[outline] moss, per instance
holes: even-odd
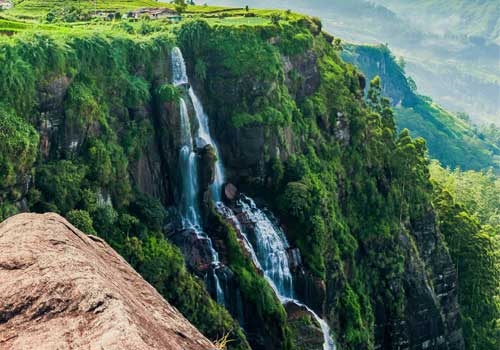
[[[180,93],[178,89],[174,86],[170,84],[167,83],[160,86],[157,93],[162,103],[163,102],[171,102],[176,101],[180,98]]]

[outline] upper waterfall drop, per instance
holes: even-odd
[[[180,141],[181,147],[179,151],[179,170],[181,186],[181,191],[178,205],[182,219],[182,225],[183,229],[193,230],[199,240],[203,240],[211,253],[211,264],[209,272],[206,276],[213,279],[216,300],[220,305],[225,305],[225,297],[216,270],[221,267],[217,251],[213,247],[212,241],[203,230],[199,204],[199,191],[198,158],[193,140],[191,123],[185,97],[179,98],[180,118]],[[172,75],[172,83],[177,86],[184,85],[188,85],[189,81],[187,76],[185,62],[182,53],[178,47],[174,47],[171,53]],[[200,134],[201,123],[199,114],[197,110],[196,117],[199,124],[197,134]],[[195,95],[191,88],[189,88],[189,98]],[[203,111],[201,105],[196,98],[196,104],[200,104],[197,109]]]
[[[194,152],[191,134],[191,130],[188,112],[185,100],[180,98],[181,133],[180,131],[181,140],[181,147],[179,157],[179,169],[181,177],[181,186],[182,190],[180,198],[180,209],[183,222],[183,227],[197,230],[198,232],[201,228],[201,223],[198,204],[198,180],[196,154]]]
[[[194,107],[196,118],[198,122],[197,135],[197,142],[201,143],[197,147],[202,147],[208,144],[213,147],[217,160],[215,166],[215,172],[214,181],[211,187],[212,198],[216,203],[221,201],[222,187],[225,181],[224,176],[224,170],[217,145],[212,138],[209,129],[208,116],[207,116],[199,99],[192,88],[190,87],[188,92]]]
[[[172,83],[177,86],[179,85],[188,84],[188,80],[186,67],[184,59],[181,51],[178,47],[174,47],[171,52],[172,70]]]

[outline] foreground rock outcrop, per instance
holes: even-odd
[[[0,224],[0,349],[118,349],[207,350],[215,347],[174,308],[170,305],[119,256],[112,248],[99,238],[83,234],[58,214],[22,214],[12,217]]]

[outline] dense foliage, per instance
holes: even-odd
[[[487,350],[499,347],[500,303],[500,247],[499,220],[497,212],[499,207],[498,181],[491,172],[485,173],[471,171],[463,172],[456,170],[452,172],[435,163],[431,166],[433,178],[436,182],[435,197],[434,201],[440,217],[439,224],[447,242],[459,276],[459,296],[467,349]]]
[[[208,337],[216,339],[229,332],[236,341],[233,348],[247,348],[245,337],[228,313],[211,299],[200,280],[187,272],[181,252],[165,239],[161,231],[166,219],[166,210],[159,201],[137,191],[129,175],[129,167],[152,141],[151,122],[139,112],[151,99],[154,69],[158,72],[159,61],[166,59],[172,46],[171,37],[166,33],[143,38],[130,36],[117,32],[110,35],[76,33],[70,36],[26,34],[0,43],[0,102],[2,107],[0,111],[0,176],[1,180],[0,203],[0,218],[15,214],[20,208],[16,204],[24,195],[27,199],[26,206],[36,212],[54,211],[61,214],[85,232],[103,237],[121,254],[168,300],[172,303]],[[173,98],[176,92],[165,86],[158,90],[162,99]],[[40,96],[37,91],[51,92],[57,101],[46,100],[43,92]],[[67,90],[60,97],[54,88]],[[60,104],[54,109],[46,109],[50,103]]]
[[[322,31],[321,22],[285,12],[261,11],[262,17],[248,25],[240,25],[245,18],[196,20],[173,26],[145,19],[108,24],[102,35],[90,30],[62,30],[44,34],[24,33],[0,41],[0,219],[22,210],[59,212],[83,231],[103,237],[163,295],[206,335],[214,340],[230,333],[230,349],[249,349],[246,337],[229,313],[211,299],[201,280],[187,270],[182,253],[165,238],[164,231],[173,218],[165,206],[174,204],[172,198],[156,198],[141,192],[133,175],[142,155],[154,146],[173,143],[176,131],[158,127],[159,104],[169,113],[177,109],[180,89],[168,84],[170,51],[176,39],[186,59],[192,80],[203,99],[223,150],[244,131],[262,135],[264,164],[253,172],[232,176],[237,186],[266,201],[284,224],[291,246],[300,250],[304,267],[314,283],[327,291],[323,308],[343,349],[374,349],[377,317],[382,313],[396,323],[405,319],[407,295],[407,266],[415,261],[424,267],[412,226],[433,214],[432,198],[439,215],[439,224],[459,273],[460,296],[467,343],[474,349],[493,348],[498,330],[498,288],[498,270],[496,181],[491,173],[474,176],[474,190],[467,185],[467,174],[456,171],[453,182],[432,165],[434,177],[441,185],[432,187],[425,140],[411,137],[408,129],[397,130],[390,101],[384,97],[384,80],[374,76],[364,99],[362,74],[339,57],[340,42]],[[252,321],[263,329],[262,333],[272,340],[275,348],[293,349],[292,329],[288,324],[284,308],[241,247],[235,232],[210,205],[205,228],[224,249],[224,263],[231,269],[244,304],[252,310]],[[443,111],[409,89],[404,113],[416,113],[430,123],[439,122]],[[437,145],[450,155],[449,162],[459,162],[455,135],[438,144],[442,134],[457,134],[454,118],[451,131],[435,123],[430,137],[431,155]],[[464,148],[480,152],[479,163],[490,161],[492,149],[486,152],[474,134]],[[162,159],[165,179],[171,175],[167,167],[175,167],[172,159]],[[432,266],[424,266],[431,282]],[[63,15],[55,19],[68,22]],[[314,69],[296,69],[302,65]]]
[[[335,286],[335,296],[327,302],[328,313],[337,320],[336,327],[343,349],[355,349],[374,346],[374,307],[382,303],[390,314],[402,316],[404,312],[404,255],[398,239],[400,234],[409,235],[400,222],[417,220],[429,211],[432,188],[429,177],[425,143],[422,139],[412,139],[406,129],[397,135],[389,101],[381,96],[380,80],[374,80],[367,105],[360,98],[360,76],[353,67],[342,62],[327,38],[320,34],[314,22],[300,21],[292,25],[285,23],[259,29],[218,27],[212,28],[202,21],[181,27],[179,38],[183,51],[189,62],[202,60],[207,68],[207,76],[198,83],[206,89],[208,109],[219,113],[217,130],[237,129],[256,130],[263,127],[266,135],[283,134],[285,128],[292,128],[296,137],[291,144],[281,139],[284,148],[296,150],[284,163],[268,152],[265,156],[269,163],[267,175],[270,180],[265,182],[253,177],[238,179],[239,185],[271,202],[285,223],[291,244],[299,248],[305,265],[315,278],[326,281],[328,287]],[[305,81],[298,71],[285,72],[280,57],[302,57],[312,51],[317,58],[321,83],[318,90],[310,96],[300,96],[300,87]],[[316,33],[304,44],[302,32]],[[275,114],[265,114],[270,105]]]

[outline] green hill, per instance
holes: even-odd
[[[440,107],[429,98],[418,94],[414,82],[406,76],[404,69],[404,63],[398,63],[387,46],[382,45],[378,46],[360,45],[347,45],[342,56],[360,68],[369,80],[377,75],[381,77],[384,95],[391,100],[395,113],[396,122],[399,129],[408,128],[412,135],[425,138],[431,158],[437,159],[443,164],[447,166],[478,170],[493,167],[496,172],[500,171],[500,149],[498,144],[478,133],[476,129],[468,120],[464,120]]]

